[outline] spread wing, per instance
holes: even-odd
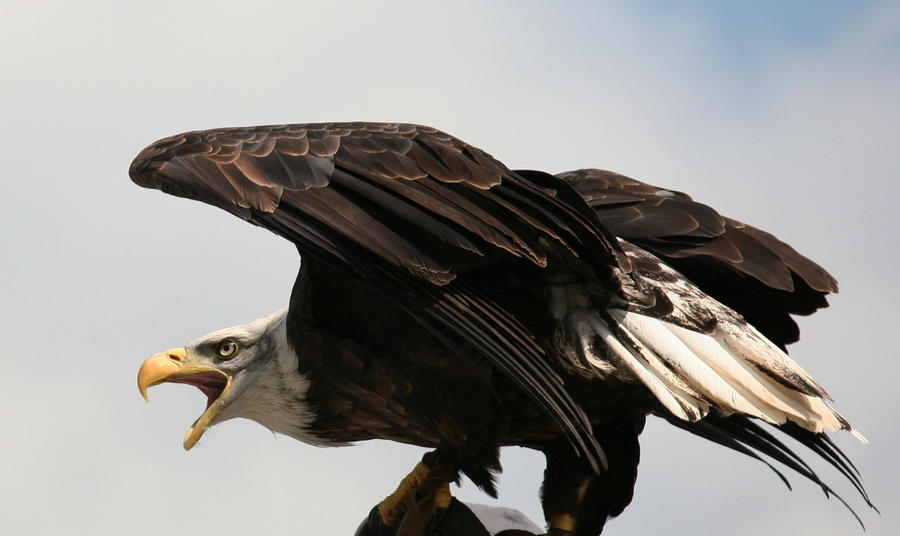
[[[545,267],[549,257],[565,252],[593,264],[627,263],[611,236],[602,229],[592,211],[560,202],[554,192],[524,180],[485,152],[432,128],[408,124],[330,123],[231,128],[191,132],[160,140],[140,153],[131,166],[130,175],[136,184],[212,204],[280,234],[304,248],[322,248],[336,258],[345,258],[350,250],[370,255],[439,286],[452,281],[458,271],[484,262],[484,257],[510,255]]]
[[[582,265],[589,271],[615,265],[628,272],[631,266],[612,235],[603,228],[596,215],[567,184],[548,175],[537,182],[525,180],[486,153],[436,129],[408,124],[333,123],[221,129],[186,133],[158,141],[140,153],[129,170],[136,184],[215,205],[293,241],[303,254],[313,255],[371,287],[407,310],[445,340],[461,340],[475,348],[527,392],[567,430],[577,447],[596,466],[604,459],[581,409],[573,402],[530,333],[501,307],[456,278],[467,270],[509,258],[544,266],[557,262]]]
[[[608,171],[596,169],[582,169],[558,174],[559,178],[568,183],[595,209],[602,224],[615,234],[659,256],[708,294],[738,312],[768,338],[782,348],[799,339],[799,329],[790,314],[810,314],[819,308],[827,306],[826,294],[838,291],[837,281],[822,268],[770,234],[722,215],[709,206],[692,200],[688,195],[651,185]]]

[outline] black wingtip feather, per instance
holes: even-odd
[[[768,431],[746,416],[736,414],[727,416],[711,414],[702,420],[692,423],[680,420],[668,414],[661,413],[657,414],[677,427],[740,452],[765,463],[791,488],[789,483],[782,473],[759,455],[761,454],[791,469],[820,487],[827,497],[834,497],[842,503],[854,517],[864,530],[865,525],[857,512],[847,501],[820,478],[803,459]],[[838,448],[828,436],[807,431],[791,423],[787,423],[776,428],[810,449],[831,465],[852,484],[867,506],[880,513],[871,501],[863,486],[857,470],[842,451]]]

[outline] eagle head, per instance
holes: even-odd
[[[138,373],[138,387],[143,397],[147,399],[147,388],[166,382],[191,384],[201,390],[207,397],[206,409],[187,431],[183,444],[186,450],[191,449],[210,426],[235,417],[251,419],[274,431],[314,444],[323,443],[309,434],[308,427],[314,416],[305,398],[310,381],[298,372],[298,356],[288,343],[286,332],[287,308],[244,325],[223,329],[202,337],[181,348],[175,348],[153,355],[144,362]]]

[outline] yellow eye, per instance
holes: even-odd
[[[223,341],[218,345],[217,350],[219,357],[228,359],[236,354],[238,350],[238,346],[236,342],[230,339],[228,339]]]

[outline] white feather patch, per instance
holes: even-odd
[[[738,335],[738,326],[723,321],[711,334],[699,333],[659,319],[619,309],[610,309],[606,312],[616,325],[609,326],[600,315],[589,315],[586,322],[594,333],[581,335],[583,341],[590,335],[599,336],[618,361],[614,364],[644,384],[671,413],[687,421],[697,420],[708,412],[710,403],[724,413],[738,412],[759,418],[777,425],[791,421],[813,432],[849,430],[862,442],[866,439],[856,431],[819,396],[811,396],[786,386],[758,370],[759,362],[764,361],[768,370],[800,375],[805,379],[809,376],[782,351],[755,330],[748,335]],[[610,363],[591,352],[589,344],[584,344],[588,360],[595,366],[609,367]],[[818,385],[809,377],[811,385]]]
[[[613,352],[630,371],[636,377],[646,386],[669,411],[683,420],[696,421],[704,414],[699,407],[680,397],[655,374],[640,362],[632,350],[625,346],[599,318],[594,317],[592,324],[596,334],[600,336],[609,349]]]
[[[791,394],[780,398],[780,385],[770,379],[763,377],[748,367],[738,358],[719,343],[716,338],[673,325],[665,325],[669,330],[688,345],[692,352],[709,365],[730,388],[736,391],[769,421],[779,424],[783,424],[789,415],[801,420],[807,419],[806,414],[795,407],[796,403],[790,400]],[[794,392],[794,398],[799,397],[799,393]]]
[[[774,418],[767,415],[749,402],[724,379],[721,374],[703,357],[691,340],[676,336],[669,328],[677,326],[652,318],[619,310],[611,310],[610,315],[640,337],[676,370],[680,372],[684,380],[713,401],[719,409],[729,413],[738,411],[762,418],[771,422],[779,422]],[[696,333],[697,337],[710,338]]]

